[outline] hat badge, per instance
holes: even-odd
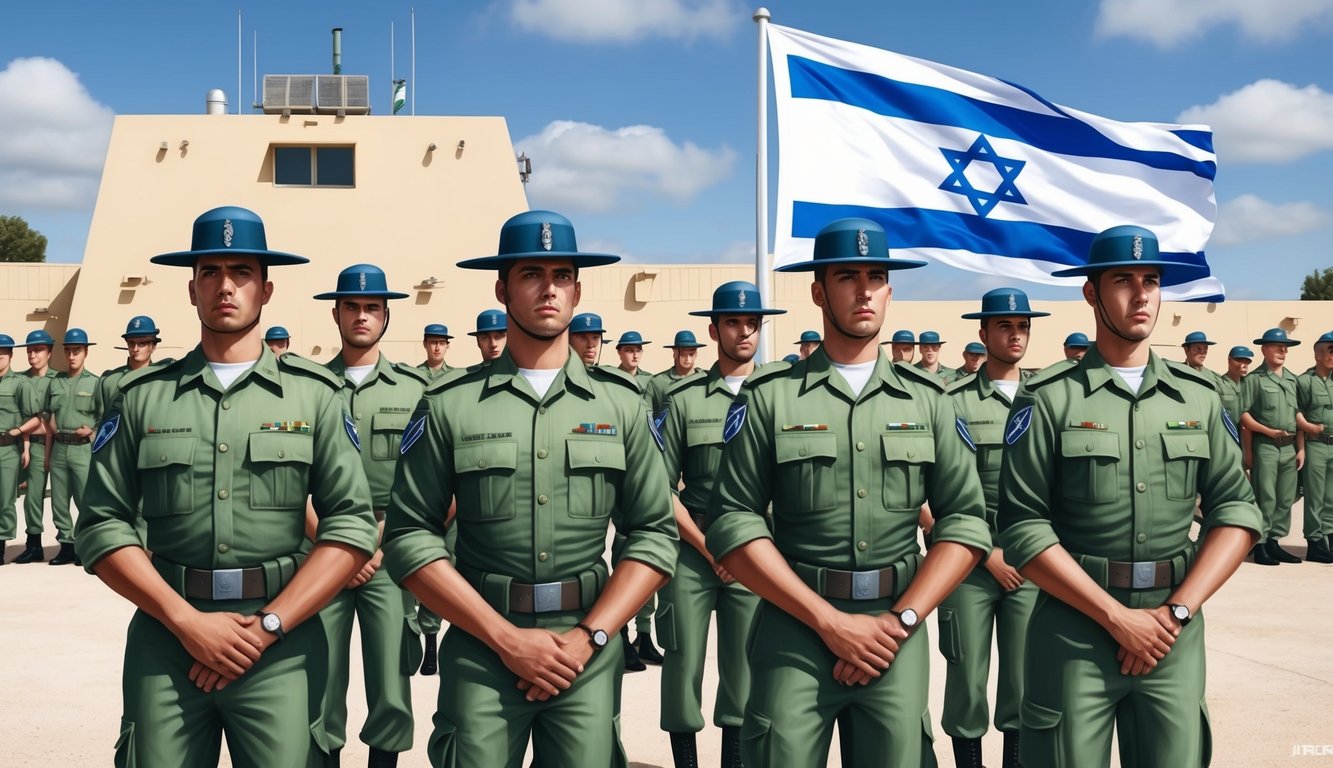
[[[1142,258],[1143,252],[1143,240],[1141,235],[1134,235],[1132,241],[1132,255],[1134,259],[1139,260]]]
[[[585,325],[589,326],[590,328],[593,324],[593,318],[592,316],[589,316],[585,317]]]
[[[135,318],[133,322],[133,327],[137,329],[141,327],[141,321],[139,318]]]
[[[359,272],[359,290],[366,290],[367,281],[366,272]]]
[[[746,291],[742,290],[738,292],[738,306],[744,308],[746,305]]]
[[[856,236],[856,242],[857,250],[860,256],[864,257],[869,255],[869,241],[867,233],[865,229],[859,229]]]
[[[1011,310],[1017,310],[1017,302],[1015,294],[1009,294],[1008,299],[1008,308]]]
[[[552,250],[553,244],[553,237],[550,222],[543,222],[541,225],[540,239],[542,248],[547,251]]]
[[[224,247],[231,247],[234,234],[234,225],[230,219],[226,219],[224,222],[222,232]]]

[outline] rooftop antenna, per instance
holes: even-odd
[[[393,115],[393,103],[396,96],[396,85],[397,81],[396,76],[395,53],[394,21],[390,22],[390,65],[391,75],[390,80],[391,86],[389,114]]]
[[[411,109],[410,114],[415,116],[415,93],[418,87],[416,79],[415,33],[415,11],[414,7],[410,7],[411,29],[411,68],[410,72],[411,84]]]
[[[341,75],[341,45],[342,27],[336,27],[332,29],[333,47],[333,75]]]
[[[252,109],[258,109],[262,106],[258,96],[258,55],[257,51],[258,45],[258,34],[256,29],[254,33],[252,50],[253,56],[252,76],[253,80],[252,85],[252,93],[253,97],[252,104]]]
[[[240,105],[242,97],[243,67],[242,63],[243,47],[242,14],[241,9],[237,9],[237,81],[236,102],[237,114],[240,115]]]

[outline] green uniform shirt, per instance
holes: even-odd
[[[1223,407],[1236,425],[1240,425],[1241,403],[1241,392],[1243,381],[1234,381],[1226,375],[1216,375],[1216,388]]]
[[[1312,424],[1327,425],[1333,424],[1333,376],[1320,377],[1313,367],[1297,377],[1297,404],[1305,419]]]
[[[95,400],[98,414],[104,414],[114,406],[121,390],[120,381],[133,371],[127,364],[105,371],[99,378],[96,390],[96,396]],[[170,357],[157,361],[150,361],[146,367],[166,365],[175,361]]]
[[[62,432],[71,432],[83,426],[92,428],[97,425],[100,415],[96,402],[96,393],[99,377],[85,369],[78,376],[72,378],[65,372],[59,373],[49,384],[46,403],[43,410],[52,413],[57,429]]]
[[[32,410],[33,404],[30,393],[32,382],[28,377],[10,369],[4,376],[0,377],[0,434],[19,427],[39,411]]]
[[[933,532],[937,541],[953,541],[988,552],[991,545],[982,493],[970,451],[957,432],[955,411],[936,376],[892,363],[882,353],[861,396],[854,395],[821,346],[806,360],[783,367],[771,365],[748,380],[742,391],[745,409],[743,423],[726,445],[724,460],[708,510],[707,548],[719,559],[752,540],[770,537],[785,557],[811,565],[850,570],[880,569],[919,552],[916,527],[921,506],[929,501],[938,518]],[[772,527],[764,514],[772,502]]]
[[[999,473],[1003,451],[1003,434],[1011,404],[1006,394],[987,376],[984,366],[976,374],[968,375],[953,384],[948,391],[960,423],[959,435],[970,441],[976,456],[976,465],[985,498],[987,521],[995,535],[995,515],[998,507]],[[1031,372],[1020,371],[1020,383],[1031,377]]]
[[[663,453],[670,488],[674,490],[679,479],[684,478],[684,488],[679,491],[680,502],[693,513],[704,514],[720,468],[724,443],[723,436],[725,419],[735,397],[715,363],[706,373],[701,371],[687,377],[680,377],[666,392],[668,415],[662,427]]]
[[[603,560],[608,522],[614,510],[618,530],[627,537],[623,557],[641,561],[668,575],[674,570],[678,539],[664,471],[645,402],[627,375],[587,366],[572,353],[543,399],[536,396],[506,350],[494,362],[454,373],[428,388],[404,435],[399,470],[389,504],[383,544],[386,565],[397,582],[433,561],[447,558],[444,522],[451,500],[455,500],[458,537],[455,553],[458,566],[509,577],[523,583],[543,583],[576,577]]]
[[[441,377],[448,372],[454,369],[446,363],[442,363],[441,367],[437,369],[431,368],[427,362],[424,361],[415,368],[425,374],[428,382],[433,382]]]
[[[1152,352],[1138,396],[1134,394],[1093,348],[1078,366],[1051,367],[1027,381],[1013,405],[1004,435],[998,516],[1000,543],[1010,564],[1020,569],[1046,549],[1059,543],[1073,555],[1088,555],[1119,561],[1159,561],[1174,558],[1193,546],[1189,536],[1197,495],[1205,514],[1205,526],[1234,525],[1257,531],[1262,528],[1253,493],[1241,467],[1238,431],[1229,423],[1208,380],[1192,372],[1169,366]]]
[[[622,369],[617,365],[611,365],[607,364],[600,367],[610,370],[618,371],[628,377],[632,378],[641,393],[646,393],[654,375],[640,367],[636,373],[630,374]],[[649,401],[650,406],[652,401]]]
[[[941,364],[937,364],[937,370],[932,372],[925,368],[924,363],[918,362],[910,366],[925,373],[932,373],[947,384],[951,379],[953,375],[953,371],[945,367]]]
[[[643,387],[645,393],[649,398],[651,408],[654,414],[658,414],[666,405],[668,390],[675,384],[685,378],[703,372],[701,368],[695,368],[684,376],[676,375],[674,367],[650,377]]]
[[[247,567],[298,552],[304,537],[304,508],[309,495],[320,520],[315,541],[340,542],[373,555],[377,536],[365,475],[361,470],[355,429],[338,394],[337,382],[325,369],[292,353],[277,359],[265,346],[257,363],[225,391],[198,347],[175,363],[143,369],[123,378],[120,411],[107,414],[99,430],[77,530],[78,550],[88,570],[102,557],[120,547],[141,545],[133,523],[141,508],[147,527],[148,548],[157,556],[178,564],[203,569]]]
[[[360,436],[369,440],[369,445],[362,443],[361,460],[370,488],[374,510],[387,509],[402,435],[428,381],[420,370],[391,362],[381,354],[374,368],[359,385],[346,376],[346,366],[339,354],[325,365],[342,383],[341,393],[347,409],[352,416]]]
[[[1275,374],[1262,362],[1257,369],[1247,374],[1241,381],[1241,412],[1249,414],[1264,426],[1293,433],[1297,430],[1295,419],[1297,407],[1296,375],[1284,367],[1280,377]]]
[[[31,385],[28,390],[28,395],[31,399],[27,411],[32,414],[45,414],[47,411],[48,393],[51,385],[58,373],[54,368],[48,368],[45,374],[39,377],[34,375],[33,369],[26,370],[25,375],[29,377]]]

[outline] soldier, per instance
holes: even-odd
[[[638,331],[625,331],[620,337],[616,344],[616,350],[620,360],[618,368],[627,374],[635,381],[641,392],[646,392],[648,384],[654,375],[641,368],[640,363],[644,345],[653,343],[644,340]]]
[[[927,701],[929,642],[922,621],[991,548],[983,497],[970,451],[958,435],[954,410],[937,376],[890,362],[877,343],[891,293],[888,271],[923,266],[924,262],[889,257],[885,231],[874,221],[844,218],[828,225],[816,235],[813,260],[784,265],[780,271],[815,271],[811,293],[824,318],[824,343],[805,362],[767,365],[749,378],[723,427],[724,457],[709,507],[706,546],[723,567],[762,599],[750,638],[751,691],[741,732],[745,765],[805,767],[825,764],[835,718],[842,714],[843,766],[934,765]],[[915,535],[918,512],[927,499],[938,515],[932,548],[923,559]]]
[[[569,336],[571,347],[579,358],[587,365],[597,365],[599,360],[602,347],[606,342],[605,333],[600,316],[591,312],[576,314],[570,324]]]
[[[706,373],[701,371],[685,377],[669,388],[667,414],[662,432],[666,467],[681,541],[675,576],[662,591],[656,620],[666,652],[661,689],[661,728],[669,733],[676,768],[698,767],[696,735],[705,726],[701,711],[702,684],[710,615],[717,611],[718,685],[712,722],[723,730],[722,768],[741,768],[740,730],[749,689],[749,670],[744,648],[759,600],[717,563],[705,545],[707,504],[721,463],[725,417],[739,393],[742,382],[755,370],[758,334],[764,316],[782,314],[786,311],[763,308],[757,286],[748,282],[734,280],[715,289],[711,309],[689,313],[710,318],[709,337],[718,344],[718,360]]]
[[[16,499],[20,474],[31,459],[26,435],[36,427],[39,420],[26,410],[30,407],[30,380],[11,368],[14,340],[6,334],[0,334],[0,565],[4,564],[4,550],[8,542],[16,537],[17,521]],[[38,547],[40,551],[40,534]]]
[[[1330,374],[1333,370],[1333,332],[1323,334],[1314,345],[1315,365],[1297,377],[1298,426],[1305,434],[1305,452],[1303,474],[1303,486],[1305,490],[1303,533],[1307,541],[1307,562],[1333,563],[1333,549],[1329,548],[1333,535],[1333,434],[1328,427],[1333,421],[1333,389],[1330,385]]]
[[[1241,384],[1243,377],[1247,374],[1249,365],[1253,358],[1253,353],[1247,346],[1233,346],[1229,352],[1228,357],[1228,370],[1226,374],[1218,376],[1216,380],[1219,397],[1223,407],[1228,413],[1234,423],[1239,425],[1241,421],[1240,416]]]
[[[699,349],[707,345],[696,340],[694,333],[688,330],[681,330],[676,333],[672,344],[666,347],[672,350],[673,360],[672,368],[662,372],[653,377],[646,390],[650,399],[651,406],[654,414],[659,414],[666,403],[666,392],[674,384],[686,377],[703,371],[695,365]]]
[[[422,344],[426,354],[426,359],[416,367],[427,375],[428,380],[432,382],[439,378],[446,372],[451,369],[444,360],[451,340],[453,336],[449,335],[447,326],[436,323],[426,325],[423,331],[423,340]]]
[[[969,342],[963,349],[963,365],[951,372],[952,380],[957,380],[976,373],[987,359],[987,349],[985,345],[979,342]]]
[[[264,340],[265,343],[273,354],[280,357],[290,351],[290,335],[287,329],[282,326],[272,326],[265,331]]]
[[[987,730],[988,709],[987,688],[991,656],[991,639],[995,636],[999,659],[998,684],[994,722],[1003,735],[1003,768],[1019,768],[1019,710],[1023,692],[1023,660],[1027,624],[1037,597],[1037,589],[1005,561],[1003,548],[996,547],[941,604],[939,616],[939,648],[947,663],[942,729],[952,738],[957,768],[982,768],[981,740]],[[1005,419],[1023,381],[1032,374],[1019,368],[1029,343],[1031,319],[1050,314],[1032,310],[1027,295],[1017,288],[998,288],[983,295],[980,311],[962,315],[963,319],[979,320],[985,365],[975,374],[955,382],[948,391],[959,417],[958,434],[973,452],[985,499],[987,519],[994,539]]]
[[[911,330],[895,330],[889,342],[893,363],[900,362],[911,365],[915,354],[916,344],[915,335]]]
[[[795,342],[798,346],[798,359],[806,359],[821,342],[822,338],[817,330],[806,330],[801,333],[797,342]]]
[[[99,378],[95,396],[96,413],[103,414],[113,406],[120,392],[120,381],[129,373],[153,364],[152,357],[160,341],[160,332],[152,318],[148,316],[135,316],[127,323],[126,332],[122,335],[127,347],[116,347],[127,351],[126,364],[104,371]]]
[[[1195,269],[1194,265],[1163,259],[1155,235],[1139,226],[1117,226],[1094,236],[1086,265],[1055,271],[1054,276],[1086,276],[1082,296],[1094,310],[1097,344],[1078,365],[1052,365],[1026,381],[1013,404],[1005,431],[999,486],[998,530],[1006,561],[1042,591],[1028,627],[1021,723],[1022,764],[1028,768],[1108,766],[1113,730],[1118,731],[1122,765],[1206,766],[1212,749],[1206,711],[1203,605],[1239,566],[1261,523],[1241,468],[1238,435],[1206,378],[1165,362],[1150,350],[1149,339],[1159,313],[1162,271]],[[1189,538],[1197,499],[1201,496],[1205,518],[1198,548]]]
[[[1217,384],[1218,374],[1205,367],[1205,363],[1208,352],[1208,348],[1216,343],[1208,339],[1203,331],[1195,331],[1187,334],[1181,346],[1184,353],[1184,364]]]
[[[37,418],[37,425],[27,431],[30,457],[23,472],[21,481],[26,483],[24,509],[27,538],[25,548],[15,559],[14,563],[21,564],[41,561],[44,557],[42,538],[44,527],[46,486],[49,470],[49,457],[52,446],[52,438],[46,423],[49,415],[45,411],[48,389],[58,373],[48,365],[55,340],[45,329],[29,332],[22,347],[26,347],[29,367],[25,374],[31,379],[27,394],[31,399],[25,412]]]
[[[308,262],[304,257],[268,250],[261,219],[245,208],[223,207],[207,211],[195,220],[190,250],[152,257],[153,263],[193,268],[188,291],[201,323],[201,343],[179,361],[136,371],[122,379],[120,403],[105,415],[93,444],[93,461],[75,541],[86,567],[138,608],[127,633],[123,677],[123,712],[115,765],[215,766],[224,732],[233,765],[313,767],[322,759],[321,701],[327,667],[327,643],[321,621],[308,621],[360,570],[375,549],[375,528],[365,476],[360,467],[357,431],[329,371],[292,353],[276,358],[263,343],[258,326],[262,307],[273,293],[268,267]],[[320,518],[316,543],[302,562],[303,514],[309,495]],[[152,560],[140,545],[133,520],[143,510]]]
[[[70,328],[64,334],[63,345],[68,371],[59,373],[49,386],[46,404],[43,409],[48,414],[47,429],[54,442],[48,461],[51,487],[51,509],[60,549],[48,564],[54,566],[73,563],[81,565],[74,546],[74,522],[70,506],[71,498],[81,511],[91,455],[90,445],[100,414],[97,409],[96,399],[99,377],[86,370],[85,365],[89,346],[93,345],[82,328]]]
[[[478,314],[476,322],[476,329],[468,334],[474,338],[479,350],[482,362],[489,362],[499,357],[506,343],[507,327],[506,316],[502,309],[488,309]]]
[[[951,372],[943,367],[940,362],[941,346],[947,342],[942,342],[937,331],[924,331],[919,335],[917,345],[921,355],[921,360],[914,364],[916,368],[936,375],[947,383]]]
[[[1252,343],[1260,346],[1265,363],[1244,377],[1241,390],[1241,424],[1247,432],[1245,463],[1250,469],[1256,499],[1263,516],[1262,536],[1252,551],[1253,562],[1263,565],[1300,562],[1299,558],[1281,547],[1278,542],[1290,529],[1291,513],[1296,497],[1299,470],[1304,462],[1305,433],[1297,429],[1297,377],[1284,367],[1288,349],[1301,343],[1290,339],[1282,328],[1271,328]]]
[[[1086,335],[1080,332],[1075,332],[1068,335],[1064,341],[1063,346],[1064,355],[1066,360],[1082,360],[1091,345],[1091,343]]]
[[[441,686],[428,753],[434,766],[517,766],[531,736],[536,763],[557,766],[609,766],[618,727],[611,712],[621,664],[617,636],[607,630],[622,625],[668,578],[674,567],[677,537],[663,469],[646,405],[630,376],[587,364],[570,354],[566,333],[581,292],[578,270],[616,262],[619,257],[578,252],[571,223],[550,211],[530,211],[513,216],[502,226],[498,255],[461,261],[461,268],[497,270],[496,297],[506,308],[512,333],[501,357],[491,364],[452,374],[429,389],[406,430],[385,531],[386,564],[393,576],[451,624],[440,649]],[[624,559],[608,579],[604,554],[608,521],[614,518],[628,538]],[[452,564],[444,543],[444,509],[456,498],[458,539]]]

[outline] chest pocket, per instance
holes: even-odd
[[[684,466],[684,476],[687,481],[706,480],[715,477],[719,468],[723,449],[722,430],[718,424],[702,427],[686,428],[686,452]]]
[[[1265,376],[1260,383],[1260,406],[1261,420],[1268,426],[1280,425],[1289,422],[1293,417],[1290,411],[1294,411],[1294,399],[1287,388],[1279,380],[1272,376]]]
[[[493,440],[468,443],[457,446],[454,452],[454,463],[458,518],[470,521],[489,521],[510,519],[516,516],[514,478],[517,462],[517,443],[511,440]]]
[[[886,509],[911,511],[915,514],[926,501],[926,473],[930,471],[935,461],[935,446],[932,432],[927,432],[884,434],[881,439],[885,465],[882,474],[883,503]]]
[[[999,472],[1003,453],[1003,424],[969,426],[969,431],[977,448],[977,464],[979,472]]]
[[[313,437],[309,434],[290,432],[260,432],[251,434],[249,438],[250,484],[250,506],[255,509],[287,509],[303,507],[309,491],[309,472],[313,457]]]
[[[1064,496],[1070,500],[1101,503],[1115,501],[1118,492],[1117,485],[1120,456],[1119,436],[1115,433],[1093,430],[1066,430],[1061,433],[1061,453],[1062,459],[1060,467]]]
[[[156,518],[189,513],[194,508],[191,490],[193,456],[198,439],[191,435],[147,435],[140,442],[137,464],[142,496],[142,513],[145,518]]]
[[[625,470],[624,445],[617,439],[601,438],[566,438],[567,473],[567,510],[570,517],[599,518],[608,516],[616,505],[617,491]]]
[[[411,414],[405,413],[374,413],[371,419],[371,454],[373,460],[396,460],[399,456],[399,448],[401,443],[402,435],[410,420]]]
[[[1167,497],[1172,500],[1193,501],[1198,493],[1198,474],[1201,462],[1210,459],[1209,445],[1206,432],[1200,431],[1192,433],[1162,434],[1163,453],[1166,482]]]
[[[74,393],[73,401],[73,405],[78,412],[85,414],[91,414],[95,412],[95,392],[91,391],[78,391]]]
[[[4,418],[6,424],[13,423],[16,427],[19,414],[19,403],[18,399],[13,392],[0,393],[0,417]]]
[[[825,511],[834,509],[837,505],[837,480],[834,467],[838,455],[836,436],[831,434],[778,433],[775,437],[775,459],[778,464],[779,488],[784,498],[794,500],[801,511]]]

